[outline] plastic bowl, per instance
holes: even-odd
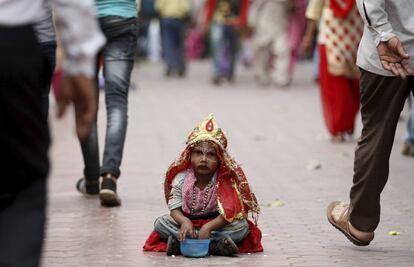
[[[208,239],[188,239],[188,238],[180,242],[180,246],[181,252],[184,256],[189,257],[204,257],[208,255],[210,240]]]

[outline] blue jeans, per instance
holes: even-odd
[[[405,141],[406,143],[410,143],[414,144],[414,98],[412,94],[410,94],[411,108],[409,116],[407,123],[407,135]]]
[[[237,54],[238,42],[238,34],[234,27],[226,25],[219,23],[212,23],[210,30],[210,39],[212,52],[214,73],[214,77],[222,77],[233,78],[235,69],[235,62]]]
[[[137,28],[136,18],[124,18],[116,16],[108,16],[99,19],[101,28],[107,40],[106,44],[100,52],[98,56],[102,56],[104,61],[103,70],[105,82],[105,99],[107,115],[107,122],[105,144],[102,166],[100,169],[99,158],[98,137],[96,120],[92,127],[91,133],[81,144],[84,162],[85,166],[84,171],[84,176],[87,181],[96,181],[101,174],[110,173],[116,177],[120,177],[120,170],[127,126],[128,94],[129,90],[130,78],[133,67],[136,48],[137,33],[136,26]]]
[[[161,18],[161,29],[164,58],[167,68],[179,71],[183,71],[185,68],[185,46],[184,39],[185,27],[185,23],[183,19],[177,18]]]
[[[214,240],[218,240],[226,236],[230,236],[235,243],[239,243],[247,236],[249,232],[249,228],[247,220],[234,220],[232,223],[228,224],[222,228],[211,232],[211,236],[210,239]],[[164,215],[157,218],[154,223],[154,230],[159,234],[161,238],[167,239],[171,235],[178,238],[180,229],[180,225],[169,215]],[[200,230],[195,228],[196,233]]]

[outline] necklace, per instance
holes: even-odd
[[[213,185],[213,180],[210,180],[210,181],[204,189],[204,193],[202,201],[202,210],[199,212],[202,214],[204,213],[206,208],[208,204],[208,195],[210,190]],[[196,188],[195,184],[193,185],[192,196],[191,213],[194,214],[196,205],[196,197],[197,195]]]

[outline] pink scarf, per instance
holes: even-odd
[[[190,168],[187,170],[182,189],[183,201],[182,210],[186,213],[195,216],[203,215],[217,212],[217,196],[216,177],[216,173],[212,178],[209,184],[202,190],[194,185],[197,180],[192,169]]]

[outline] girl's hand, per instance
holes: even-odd
[[[191,221],[190,220],[186,220],[185,222],[181,224],[179,235],[179,239],[180,241],[185,240],[185,239],[187,235],[190,235],[194,238],[196,238],[195,233],[193,229],[193,225]]]
[[[210,237],[211,231],[208,227],[204,227],[207,225],[204,225],[200,230],[198,234],[198,239],[209,239]]]

